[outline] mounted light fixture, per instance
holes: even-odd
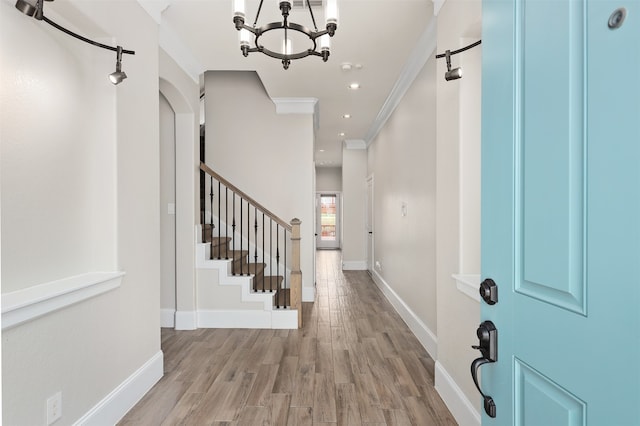
[[[463,73],[461,67],[453,68],[452,70],[451,56],[460,53],[477,46],[481,43],[481,39],[469,45],[454,51],[446,50],[444,54],[437,54],[435,58],[445,58],[446,60],[447,71],[445,73],[445,80],[449,81],[458,79],[462,78]]]
[[[121,46],[117,46],[117,54],[116,71],[110,74],[109,77],[110,80],[115,86],[127,78],[126,73],[121,70],[121,66],[122,54],[123,50]]]
[[[95,41],[82,36],[56,23],[45,16],[43,12],[43,0],[36,0],[35,5],[24,0],[17,0],[15,6],[17,9],[26,15],[45,22],[57,29],[80,40],[92,45],[108,50],[115,51],[117,54],[116,71],[110,74],[109,78],[112,83],[116,85],[123,81],[128,76],[121,70],[122,54],[124,53],[134,55],[136,51],[126,50],[121,47],[122,46],[112,47]],[[45,0],[49,2],[54,0]]]
[[[245,24],[245,0],[233,0],[233,21],[239,33],[240,47],[243,54],[246,58],[249,53],[260,52],[268,56],[281,60],[284,70],[288,69],[292,59],[299,59],[309,56],[320,56],[326,62],[330,54],[330,37],[333,37],[337,28],[338,17],[337,0],[324,0],[326,29],[321,31],[317,28],[312,8],[309,0],[305,0],[314,27],[314,31],[297,23],[289,22],[289,15],[292,8],[292,2],[285,0],[278,3],[283,18],[282,22],[273,22],[258,27],[257,23],[264,0],[260,1],[253,25],[249,26]],[[266,32],[278,30],[283,32],[281,53],[271,50],[260,44],[260,39]],[[289,36],[290,30],[303,34],[309,38],[309,48],[294,51]],[[255,47],[251,47],[252,36]]]
[[[445,80],[449,81],[452,80],[458,79],[462,77],[462,69],[459,67],[452,70],[451,67],[450,50],[446,50],[445,54],[446,60],[447,71],[445,74]]]

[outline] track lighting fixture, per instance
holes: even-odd
[[[446,60],[447,71],[445,74],[445,80],[449,81],[452,80],[458,79],[462,77],[462,70],[460,67],[454,68],[452,71],[451,66],[451,61],[450,57],[451,55],[450,50],[446,50],[445,54]]]
[[[445,73],[445,80],[449,81],[458,79],[462,78],[462,67],[452,68],[451,61],[451,56],[460,53],[477,46],[481,43],[481,39],[469,45],[454,51],[446,50],[445,53],[436,55],[436,58],[445,58],[446,60],[447,71]]]
[[[121,47],[122,46],[112,47],[95,41],[82,36],[58,24],[44,16],[43,9],[43,0],[36,0],[35,5],[25,0],[17,0],[15,6],[17,9],[26,15],[45,22],[57,29],[82,41],[107,50],[115,51],[117,54],[116,71],[110,74],[109,78],[112,83],[116,85],[123,81],[128,76],[121,70],[122,54],[124,53],[134,55],[136,51],[126,50]],[[54,0],[45,0],[49,2]]]
[[[121,46],[117,46],[117,54],[116,71],[110,74],[109,77],[110,81],[115,85],[118,84],[128,77],[121,69],[122,54],[123,50]]]

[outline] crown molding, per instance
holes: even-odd
[[[275,105],[277,114],[315,114],[317,111],[318,98],[282,98],[271,98]]]
[[[275,105],[277,114],[312,114],[313,116],[314,129],[319,129],[319,100],[316,98],[284,98],[271,98]]]
[[[429,24],[419,39],[401,73],[399,77],[370,128],[365,137],[366,145],[369,146],[373,141],[401,101],[403,97],[428,60],[435,53],[437,36],[436,27],[436,19],[432,18]]]
[[[367,149],[367,145],[365,141],[360,139],[348,139],[343,141],[346,149],[353,150],[363,150]]]

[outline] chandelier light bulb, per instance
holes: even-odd
[[[338,13],[337,0],[326,0],[325,7],[325,20],[327,24],[331,23],[336,24],[338,23],[338,17],[339,19]]]
[[[243,0],[233,0],[233,17],[238,16],[244,18],[245,16],[245,1]]]
[[[289,38],[282,40],[282,50],[281,50],[284,55],[291,55],[293,51],[291,39],[287,39]]]

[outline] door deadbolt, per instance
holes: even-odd
[[[486,278],[488,279],[483,280],[481,284],[479,289],[480,295],[487,304],[492,305],[496,304],[498,301],[498,289],[497,284],[490,278]]]

